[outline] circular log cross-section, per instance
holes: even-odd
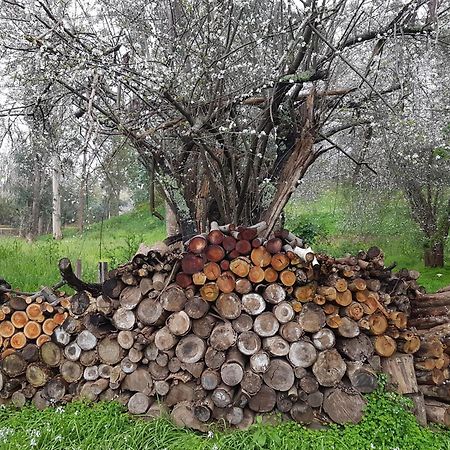
[[[262,384],[262,377],[251,370],[247,370],[244,374],[243,378],[241,382],[241,388],[247,393],[252,396],[256,394],[261,388]]]
[[[336,423],[340,424],[351,423],[358,423],[362,418],[363,412],[366,402],[362,396],[358,393],[348,393],[342,389],[336,388],[337,389],[332,389],[324,395],[323,405],[323,409],[328,416]]]
[[[289,323],[282,324],[280,328],[280,335],[287,341],[292,343],[298,341],[303,334],[303,329],[299,323],[295,322],[287,322]]]
[[[176,336],[183,336],[188,333],[191,327],[191,321],[187,313],[183,311],[179,311],[174,313],[169,316],[166,322],[167,327],[172,334]]]
[[[187,245],[189,251],[196,254],[201,254],[204,250],[206,247],[208,243],[205,237],[198,235],[199,236],[195,236],[190,239]]]
[[[293,385],[295,380],[294,371],[292,367],[289,363],[282,359],[274,359],[270,362],[268,370],[264,373],[263,378],[266,385],[277,391],[288,391]]]
[[[223,247],[219,245],[215,244],[210,244],[212,245],[207,246],[204,252],[204,254],[208,261],[214,262],[216,263],[221,261],[225,256],[225,251]]]
[[[220,293],[218,284],[215,282],[210,282],[201,287],[200,292],[200,294],[203,300],[210,302],[214,302],[216,300]]]
[[[196,335],[202,338],[207,339],[210,335],[213,329],[216,324],[216,319],[208,314],[203,317],[199,319],[192,321],[192,332]]]
[[[235,344],[237,339],[237,335],[230,323],[223,323],[225,324],[216,325],[212,331],[210,337],[210,344],[215,350],[222,351],[226,350]]]
[[[232,325],[235,331],[239,333],[240,333],[251,330],[253,326],[253,319],[247,314],[241,314],[239,317],[232,321]]]
[[[129,400],[127,406],[128,410],[131,414],[135,414],[137,415],[145,413],[149,407],[151,403],[149,397],[142,393],[136,392]]]
[[[40,349],[40,357],[43,362],[50,367],[58,367],[61,361],[62,357],[62,352],[59,346],[53,342],[50,341],[43,344]]]
[[[245,355],[250,356],[254,354],[260,350],[261,346],[261,340],[259,336],[255,332],[249,331],[244,331],[238,336],[237,341],[237,346],[240,352]]]
[[[241,365],[235,362],[225,362],[221,368],[221,376],[223,383],[229,386],[235,386],[239,384],[243,378],[244,373],[243,369]]]
[[[224,272],[226,273],[222,273],[217,279],[216,282],[217,288],[218,288],[220,292],[226,293],[230,293],[234,291],[235,287],[235,278],[233,274],[229,272]]]
[[[8,376],[12,378],[16,377],[24,373],[27,367],[27,364],[24,358],[18,353],[13,353],[4,357],[1,363],[3,372]]]
[[[84,369],[79,363],[71,361],[64,361],[60,368],[61,375],[66,382],[70,383],[74,383],[80,380],[82,377]]]
[[[276,334],[278,330],[280,325],[274,314],[271,312],[264,312],[256,317],[253,326],[254,331],[261,337],[268,337],[272,336]]]
[[[309,367],[314,364],[317,358],[317,351],[313,344],[309,342],[302,340],[291,344],[288,356],[289,360],[294,367],[299,367],[304,368]]]
[[[295,313],[291,304],[285,301],[283,301],[274,306],[272,311],[275,316],[280,323],[286,323],[294,319]]]
[[[91,350],[95,348],[97,343],[97,339],[94,335],[94,334],[87,330],[83,330],[78,336],[76,340],[77,343],[82,350],[87,351]]]
[[[221,317],[231,320],[236,319],[240,316],[241,312],[241,300],[236,294],[232,293],[227,294],[223,292],[216,301],[215,306]]]
[[[338,331],[340,335],[346,338],[353,338],[359,335],[360,333],[360,329],[357,323],[352,319],[348,317],[343,317],[340,322],[338,327]]]
[[[365,333],[360,333],[357,337],[350,339],[339,339],[336,344],[337,349],[341,352],[344,356],[352,361],[365,361],[372,357],[374,353],[374,348],[372,343],[369,337]]]
[[[375,337],[373,344],[374,349],[379,356],[386,357],[392,356],[395,352],[397,347],[395,340],[389,336],[385,335],[381,335]]]
[[[192,254],[188,254],[190,253],[184,255],[182,261],[181,266],[182,264],[182,272],[189,275],[192,275],[203,270],[204,264],[204,260],[202,257]]]
[[[263,297],[266,302],[273,304],[278,304],[286,299],[286,291],[281,285],[274,283],[272,284],[271,284],[264,290]]]
[[[120,295],[120,305],[125,309],[132,310],[138,305],[142,298],[142,294],[141,290],[139,286],[128,286],[124,288]]]
[[[251,266],[249,261],[248,258],[244,257],[240,257],[233,259],[230,264],[230,270],[237,276],[241,278],[246,278],[249,273]]]
[[[188,335],[180,340],[175,350],[177,358],[183,363],[192,364],[198,362],[205,355],[206,345],[204,341],[198,337],[194,335]]]
[[[249,408],[254,411],[260,413],[269,412],[275,407],[276,403],[276,395],[275,390],[268,386],[263,384],[261,388],[256,395],[250,398],[249,403]]]
[[[251,356],[250,359],[250,366],[252,370],[256,373],[264,373],[268,370],[270,362],[270,360],[269,356],[266,352],[262,351],[259,351]]]
[[[312,368],[314,375],[321,386],[329,387],[336,386],[341,380],[345,374],[347,367],[344,361],[336,349],[331,349],[320,352]]]
[[[290,347],[289,343],[280,336],[276,335],[271,337],[265,338],[263,342],[263,347],[270,355],[279,357],[288,355],[289,351],[290,351]]]
[[[135,335],[132,331],[124,330],[119,332],[117,336],[117,340],[120,346],[125,349],[130,349],[133,347],[135,339]]]
[[[203,276],[205,280],[202,282],[197,284],[204,284],[206,281],[206,279],[210,281],[214,281],[215,280],[219,277],[221,273],[221,269],[220,265],[215,262],[208,262],[205,266],[202,273],[201,271],[199,274],[203,274]],[[194,276],[198,274],[194,274],[193,278],[194,280],[194,285],[195,283],[196,285]]]
[[[123,308],[118,308],[114,314],[112,319],[113,323],[117,329],[122,330],[131,330],[135,324],[136,319],[133,311],[127,310]]]
[[[318,305],[314,303],[306,303],[303,307],[298,317],[298,321],[300,325],[301,325],[305,332],[314,333],[318,332],[325,325],[326,321],[326,317],[324,312],[322,308]]]
[[[199,296],[194,296],[187,301],[185,305],[184,310],[187,314],[187,315],[193,319],[199,319],[205,316],[209,310],[209,303],[204,300]]]
[[[240,294],[247,294],[251,292],[252,290],[252,283],[246,278],[238,278],[235,282],[235,291]]]
[[[207,351],[206,349],[205,358],[204,356],[206,366],[211,369],[219,369],[225,361],[226,355],[223,351],[218,351],[211,347],[208,347]]]
[[[211,391],[217,388],[217,387],[220,383],[220,376],[218,372],[214,370],[207,368],[202,374],[200,380],[202,387],[206,390]]]
[[[315,347],[319,350],[324,350],[329,349],[335,346],[336,339],[335,335],[332,330],[327,328],[323,328],[316,333],[312,336],[312,341]]]
[[[258,247],[253,249],[250,256],[252,261],[255,266],[263,267],[267,267],[271,262],[272,256],[263,245]]]
[[[124,350],[120,346],[116,338],[109,336],[104,338],[98,343],[97,348],[98,356],[103,363],[109,365],[113,366],[120,362],[124,354]]]
[[[153,325],[159,323],[163,317],[163,313],[164,315],[162,304],[156,299],[146,298],[140,302],[137,308],[136,313],[137,318],[142,324],[147,325]]]
[[[42,387],[48,382],[51,377],[51,372],[49,368],[41,364],[37,363],[32,363],[27,366],[26,372],[26,380],[34,387]]]
[[[174,347],[177,343],[177,338],[170,331],[166,325],[165,327],[161,328],[156,332],[155,337],[155,344],[157,348],[161,351],[165,351],[169,350]]]
[[[261,295],[254,293],[250,293],[242,296],[242,309],[250,315],[259,315],[264,311],[266,307],[266,303]]]
[[[183,310],[186,303],[187,299],[185,292],[180,287],[175,285],[170,285],[161,295],[161,303],[164,310],[171,312],[177,312]]]

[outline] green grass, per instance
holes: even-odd
[[[428,291],[432,292],[442,287],[450,285],[450,264],[446,263],[444,268],[426,268],[423,263],[422,236],[417,226],[411,218],[408,210],[401,196],[394,193],[389,198],[381,199],[375,199],[366,205],[359,203],[360,198],[356,198],[352,191],[345,190],[340,192],[330,191],[326,192],[317,199],[312,201],[293,200],[286,208],[287,226],[290,229],[313,237],[313,248],[317,251],[321,251],[336,257],[344,256],[347,252],[354,254],[360,250],[366,250],[370,247],[376,245],[384,250],[386,264],[396,263],[398,269],[405,268],[418,270],[421,274],[419,281]],[[446,246],[446,261],[450,261],[450,246]]]
[[[326,429],[312,430],[290,421],[278,422],[278,424],[263,424],[262,420],[246,431],[227,431],[211,428],[209,433],[202,434],[175,427],[166,417],[148,421],[133,418],[123,412],[122,406],[115,403],[99,403],[90,405],[83,403],[74,403],[61,407],[39,411],[30,405],[20,410],[6,408],[0,409],[0,450],[26,450],[30,449],[55,450],[164,450],[322,450],[414,450],[437,450],[450,449],[450,434],[447,430],[424,428],[418,425],[414,417],[408,410],[411,405],[410,401],[395,394],[380,391],[368,396],[368,404],[364,418],[359,424],[343,426],[333,425]]]
[[[31,244],[20,238],[0,237],[0,276],[7,280],[15,287],[25,291],[34,291],[42,285],[52,285],[60,279],[57,267],[59,259],[63,257],[69,257],[74,265],[76,259],[81,259],[83,267],[83,278],[89,281],[97,281],[97,266],[99,261],[107,261],[112,268],[129,260],[141,242],[147,242],[152,243],[165,237],[165,224],[156,218],[150,216],[146,207],[142,206],[130,213],[115,217],[102,223],[97,223],[87,227],[83,234],[79,234],[72,228],[64,229],[64,240],[55,242],[50,236],[43,236]]]

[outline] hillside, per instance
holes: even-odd
[[[69,257],[73,262],[77,259],[81,259],[83,266],[83,278],[89,281],[96,281],[97,273],[97,265],[99,261],[107,261],[111,268],[130,259],[141,242],[152,243],[165,237],[165,225],[156,218],[149,216],[146,206],[142,206],[131,212],[99,223],[88,226],[83,234],[79,234],[75,230],[70,228],[64,230],[64,239],[58,242],[53,240],[51,236],[42,236],[35,242],[31,244],[20,238],[0,237],[0,275],[6,279],[17,288],[24,290],[34,290],[43,285],[55,284],[59,279],[57,264],[60,258]]]

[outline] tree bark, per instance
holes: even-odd
[[[30,223],[27,238],[31,240],[35,238],[37,234],[38,230],[39,219],[40,205],[40,195],[42,180],[42,171],[41,171],[39,158],[36,156],[34,161],[33,174],[32,202]]]
[[[54,155],[52,159],[52,233],[55,240],[62,240],[61,219],[61,207],[60,184],[61,172],[60,163],[58,155]]]
[[[425,267],[444,267],[444,240],[437,240],[430,246],[425,248],[424,253],[424,263]]]
[[[87,191],[87,159],[86,150],[83,151],[83,156],[82,171],[79,190],[78,204],[77,215],[77,227],[79,232],[83,232],[84,228],[85,216],[86,201]]]

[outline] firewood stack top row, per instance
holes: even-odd
[[[377,375],[385,360],[395,354],[420,354],[421,338],[415,330],[407,327],[412,300],[419,289],[416,271],[402,271],[395,275],[384,264],[383,253],[376,246],[357,255],[339,259],[313,253],[299,238],[283,229],[264,239],[265,223],[249,227],[220,226],[212,222],[209,233],[193,237],[184,245],[159,243],[152,247],[141,246],[132,261],[110,272],[99,297],[82,290],[70,298],[69,313],[60,324],[55,319],[51,337],[26,342],[14,351],[3,350],[0,398],[20,406],[30,399],[40,408],[81,397],[95,401],[117,399],[132,413],[154,417],[167,410],[178,424],[205,431],[208,422],[220,420],[242,429],[253,423],[255,415],[278,411],[286,417],[302,423],[359,422],[366,402],[362,395],[377,388]],[[5,306],[12,315],[29,307],[17,304],[24,300],[9,294]]]

